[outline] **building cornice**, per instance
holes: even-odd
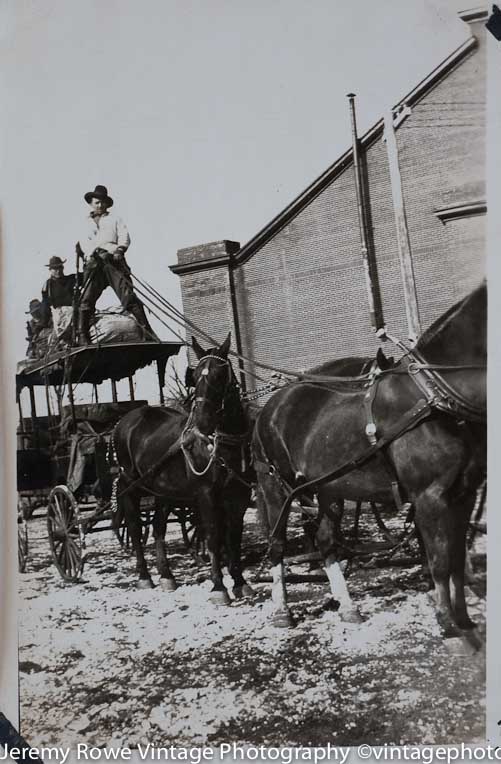
[[[451,220],[470,217],[487,213],[487,205],[485,201],[476,201],[442,208],[434,211],[434,215],[444,224]]]
[[[169,268],[175,275],[182,275],[205,270],[229,265],[229,264],[234,258],[228,255],[217,257],[213,257],[209,259],[190,262],[169,266]]]

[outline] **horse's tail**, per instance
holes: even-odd
[[[270,524],[267,510],[259,479],[259,474],[266,466],[268,460],[262,442],[259,432],[259,428],[260,416],[258,415],[255,421],[251,441],[251,452],[252,468],[255,474],[256,479],[255,490],[255,495],[257,514],[257,518],[259,531],[267,537],[270,530]]]

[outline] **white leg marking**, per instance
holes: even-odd
[[[332,594],[340,603],[342,609],[349,608],[353,608],[353,604],[349,592],[345,579],[338,562],[334,556],[328,556],[325,561],[325,570],[329,580]]]
[[[271,568],[273,580],[272,587],[272,600],[277,609],[287,609],[287,596],[285,584],[284,569],[283,563],[279,563]]]
[[[339,564],[334,556],[328,556],[325,561],[325,570],[328,577],[332,593],[340,603],[339,613],[342,619],[348,622],[356,623],[360,623],[364,620],[359,611],[357,606],[353,603],[343,574]]]

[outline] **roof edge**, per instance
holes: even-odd
[[[240,265],[244,263],[274,235],[286,225],[304,209],[313,199],[327,187],[343,172],[349,167],[353,160],[353,151],[350,147],[342,156],[316,179],[311,184],[241,248],[232,258],[232,265]],[[437,83],[466,57],[478,45],[477,38],[471,36],[456,49],[414,88],[393,107],[394,112],[405,105],[411,106],[419,102]],[[384,121],[381,117],[360,139],[361,145],[367,148],[377,139],[384,129]],[[171,271],[179,274],[183,272],[178,266],[170,266]]]

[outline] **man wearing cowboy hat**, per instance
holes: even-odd
[[[28,347],[26,355],[27,358],[37,358],[39,349],[38,344],[45,330],[49,330],[49,315],[44,311],[44,306],[40,300],[36,299],[32,299],[29,304],[29,309],[24,314],[31,315],[31,319],[26,323],[27,331],[27,335]]]
[[[76,274],[64,274],[64,264],[66,261],[57,256],[52,256],[46,265],[49,269],[49,278],[42,288],[42,299],[47,313],[49,314],[51,308],[58,308],[72,305],[74,292],[76,281]]]
[[[142,304],[134,293],[130,272],[124,256],[130,244],[130,237],[124,221],[109,210],[113,205],[113,200],[108,194],[107,188],[102,185],[96,185],[95,189],[86,193],[84,199],[90,207],[85,228],[77,244],[77,251],[85,256],[84,278],[80,301],[79,328],[79,343],[90,344],[89,327],[96,303],[106,287],[111,286],[120,300],[123,309],[132,314],[149,339],[155,338],[147,319]]]
[[[49,269],[49,278],[42,288],[42,299],[45,315],[52,317],[54,339],[58,341],[61,339],[68,340],[70,333],[73,317],[73,304],[77,279],[77,274],[64,274],[64,265],[66,261],[57,256],[52,256],[46,265]],[[78,284],[82,284],[82,276],[78,273]]]

